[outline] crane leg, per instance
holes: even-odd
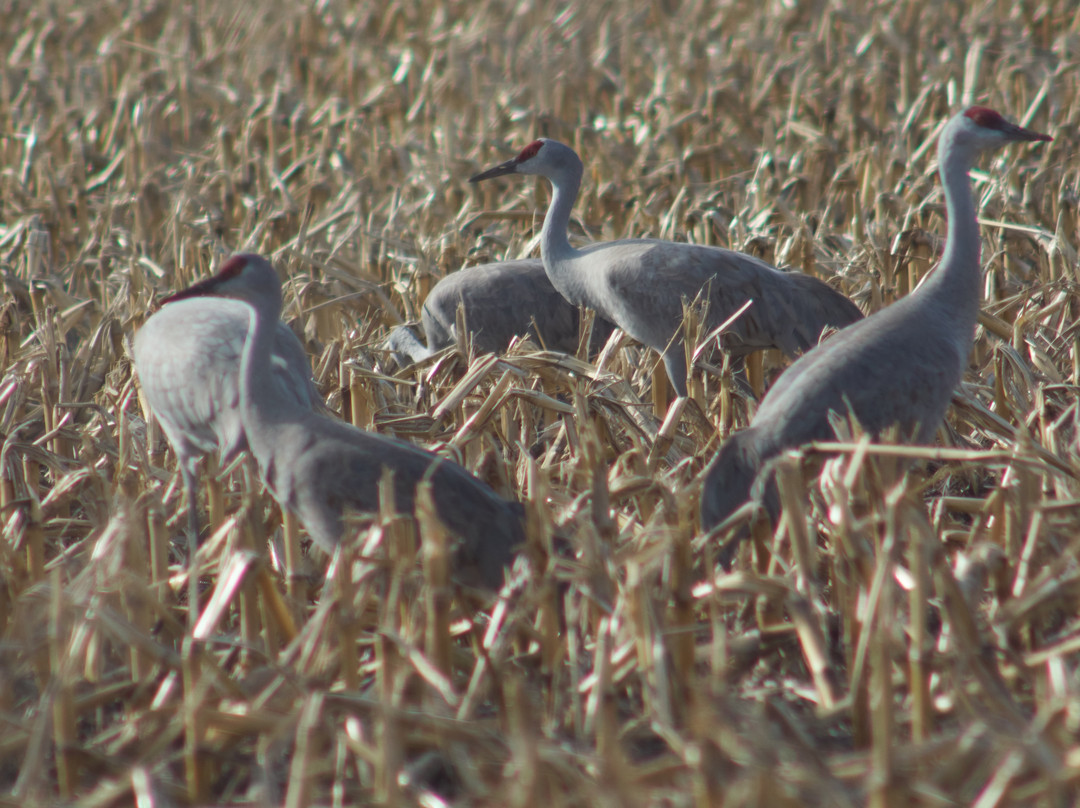
[[[752,385],[749,377],[747,363],[745,358],[737,358],[733,357],[731,360],[732,380],[734,387],[737,388],[744,397],[756,403],[760,402],[761,396],[756,392]],[[760,351],[754,353],[761,355]]]
[[[744,365],[749,386],[755,398],[760,401],[764,392],[763,351],[754,351],[745,358]]]
[[[198,578],[197,555],[199,529],[197,495],[197,480],[194,470],[181,466],[181,473],[187,499],[188,513],[187,527],[188,563],[188,620],[189,630],[193,633],[199,616],[198,595]]]
[[[687,369],[683,345],[679,342],[670,346],[663,356],[663,360],[668,376],[677,396],[684,397],[688,396],[687,385]]]

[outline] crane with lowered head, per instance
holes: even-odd
[[[457,341],[457,309],[463,308],[464,323],[475,349],[481,353],[500,353],[505,351],[515,336],[529,335],[545,348],[571,354],[577,350],[579,327],[579,310],[559,294],[548,279],[541,260],[527,258],[486,264],[461,269],[442,278],[431,290],[424,301],[421,314],[427,345],[423,344],[407,326],[399,326],[390,331],[385,344],[388,349],[408,356],[412,362],[418,362]],[[593,322],[589,353],[599,351],[615,327],[600,317]]]

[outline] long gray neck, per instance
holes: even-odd
[[[297,406],[279,392],[274,381],[271,366],[272,349],[281,308],[280,302],[268,299],[248,304],[249,326],[240,362],[240,401],[248,444],[260,465],[273,451],[275,439],[275,426],[289,420]]]
[[[947,239],[941,263],[938,269],[918,292],[926,298],[932,298],[947,306],[957,328],[973,332],[979,309],[982,291],[980,256],[980,238],[969,172],[973,156],[968,149],[959,148],[947,131],[939,143],[939,171],[945,195],[947,218]]]
[[[554,286],[565,298],[576,305],[589,304],[582,275],[574,269],[573,262],[580,254],[568,241],[568,229],[571,212],[580,188],[582,177],[582,165],[578,159],[561,165],[558,172],[549,177],[553,192],[541,233],[541,252],[546,273]]]

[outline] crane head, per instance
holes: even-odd
[[[225,297],[243,300],[250,300],[254,297],[265,295],[276,295],[280,298],[280,282],[276,273],[271,264],[264,257],[254,254],[238,254],[227,259],[219,268],[217,273],[163,299],[162,304],[194,297]]]
[[[559,145],[566,149],[569,148],[543,137],[534,141],[527,146],[514,158],[491,168],[470,178],[468,182],[473,183],[513,173],[528,174],[536,174],[543,173],[543,167],[549,152]]]
[[[972,144],[977,148],[996,148],[1011,142],[1051,141],[1052,137],[1023,127],[1008,120],[995,110],[981,106],[971,106],[955,117],[957,134],[972,139]]]

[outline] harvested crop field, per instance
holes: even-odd
[[[1080,188],[1080,18],[1073,2],[654,2],[650,3],[378,2],[12,2],[0,27],[0,436],[0,805],[499,805],[532,806],[1073,805],[1080,795],[1080,363],[1078,235]],[[726,436],[747,425],[756,405],[721,353],[704,351],[687,398],[670,408],[657,355],[618,335],[593,359],[557,354],[525,340],[500,357],[450,350],[402,370],[381,346],[391,327],[417,318],[426,292],[448,272],[487,261],[534,255],[550,188],[544,180],[466,181],[542,135],[573,145],[586,167],[569,232],[573,244],[642,235],[730,247],[819,277],[870,314],[907,294],[935,263],[946,232],[934,141],[949,114],[975,102],[1053,137],[1053,143],[1010,146],[972,171],[981,226],[984,299],[972,360],[934,447],[871,444],[858,435],[786,458],[778,471],[785,511],[775,534],[758,526],[729,574],[716,563],[723,536],[704,536],[697,521],[701,471]],[[242,250],[270,256],[286,282],[284,318],[302,339],[322,396],[342,419],[452,456],[506,497],[526,502],[528,547],[498,596],[456,588],[440,562],[439,526],[421,506],[419,548],[404,519],[387,512],[330,559],[296,534],[245,462],[217,470],[203,492],[198,615],[189,615],[184,497],[174,455],[144,408],[131,364],[131,337],[160,301]],[[788,361],[772,350],[750,359],[750,385],[769,385]]]

